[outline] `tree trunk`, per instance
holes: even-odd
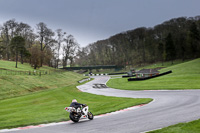
[[[143,63],[145,64],[146,60],[145,45],[144,43],[146,42],[143,41],[142,54]]]
[[[44,39],[42,35],[40,44],[41,48],[41,55],[42,53],[40,60],[40,67],[42,67],[43,63],[43,41]]]
[[[68,57],[64,56],[66,57],[63,57],[63,68],[67,66],[67,63]]]
[[[37,68],[37,64],[35,64],[34,67],[35,70]]]
[[[18,68],[17,67],[18,56],[18,52],[16,50],[16,66],[14,67]]]
[[[43,51],[41,51],[41,55],[40,62],[40,67],[44,66],[43,65],[43,59],[44,59],[43,55]]]
[[[32,62],[31,57],[29,60],[29,64],[33,63]]]
[[[21,64],[23,64],[23,54],[21,52]]]
[[[58,68],[59,60],[59,49],[58,52],[58,56],[57,63],[56,66],[57,64],[56,68]]]

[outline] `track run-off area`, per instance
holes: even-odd
[[[34,127],[29,129],[19,130],[9,130],[4,132],[23,133],[67,133],[65,132],[76,133],[80,132],[89,133],[138,133],[145,132],[158,129],[179,123],[192,121],[200,118],[200,90],[162,90],[134,91],[122,90],[110,88],[103,87],[99,88],[94,87],[94,85],[101,84],[106,84],[110,77],[108,76],[93,76],[94,80],[82,85],[76,87],[81,91],[99,95],[135,98],[151,98],[154,100],[148,104],[139,107],[131,108],[101,116],[95,116],[93,121],[87,120],[83,120],[77,123],[74,123],[70,121],[61,123],[49,124],[48,126]]]

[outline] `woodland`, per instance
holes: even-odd
[[[80,66],[89,65],[108,65],[131,66],[140,66],[151,63],[160,62],[171,61],[172,65],[174,60],[180,59],[183,61],[187,59],[192,59],[200,57],[200,15],[195,17],[181,17],[172,19],[168,21],[163,22],[163,23],[150,28],[142,27],[120,33],[112,36],[104,40],[100,40],[89,45],[83,48],[77,53],[78,57],[76,60],[76,64],[79,64]]]
[[[69,34],[68,34],[60,29],[56,29],[58,30],[54,31],[48,27],[45,23],[41,22],[37,24],[35,29],[33,28],[28,24],[21,22],[20,23],[15,20],[16,19],[12,19],[5,22],[1,25],[0,26],[0,59],[12,61],[16,61],[16,69],[17,67],[17,61],[19,61],[23,64],[25,62],[30,63],[32,67],[37,68],[41,67],[44,65],[49,65],[47,66],[58,68],[58,66],[66,66],[68,62],[72,65],[73,64],[73,60],[75,56],[76,51],[79,49],[79,45],[73,35]]]

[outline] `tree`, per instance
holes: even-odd
[[[190,33],[189,31],[190,38],[191,48],[192,54],[194,57],[194,58],[198,57],[199,54],[200,56],[199,52],[200,48],[200,42],[199,44],[200,38],[200,34],[197,28],[197,26],[195,22],[194,21],[190,27]]]
[[[164,47],[163,43],[159,43],[158,48],[159,57],[160,57],[162,61],[162,65],[163,67],[164,57]]]
[[[77,53],[76,60],[75,59],[76,64],[81,65],[79,66],[84,66],[88,65],[88,58],[87,60],[88,56],[87,55],[88,51],[88,47],[82,47],[84,48],[80,48]]]
[[[56,66],[58,69],[58,65],[60,53],[58,52],[60,52],[61,44],[64,40],[64,36],[66,33],[65,31],[63,34],[62,29],[58,29],[56,30],[57,36],[57,40],[56,38],[57,42],[57,53],[58,51],[57,56]]]
[[[17,37],[12,38],[10,45],[11,49],[14,51],[16,59],[16,68],[17,68],[18,54],[20,51],[24,49],[25,43],[25,39],[24,38],[20,36],[15,36]]]
[[[27,58],[29,58],[31,55],[29,51],[24,47],[20,50],[21,64],[25,63],[24,62],[24,57]]]
[[[5,45],[6,55],[7,60],[11,59],[10,58],[10,49],[9,47],[10,41],[14,36],[16,33],[16,31],[18,24],[15,20],[16,19],[12,19],[7,21],[6,21],[1,28],[2,32],[1,36]]]
[[[64,39],[65,43],[63,46],[63,67],[67,66],[67,61],[70,60],[71,62],[72,65],[73,59],[75,57],[75,53],[77,49],[78,51],[79,46],[77,42],[76,42],[74,37],[71,35],[69,35]]]
[[[21,36],[25,39],[25,45],[26,48],[25,47],[24,49],[20,51],[21,63],[22,65],[24,61],[24,57],[29,57],[30,55],[29,51],[26,50],[27,47],[28,48],[30,48],[30,39],[32,36],[33,34],[34,36],[33,30],[30,28],[32,27],[27,24],[22,22],[20,22],[17,27],[16,30],[16,35]]]
[[[3,46],[1,39],[0,42],[0,59],[4,58],[3,57],[3,53],[5,49],[4,44]]]
[[[51,29],[47,28],[47,25],[45,23],[41,22],[38,24],[37,25],[38,35],[40,43],[40,49],[43,55],[43,53],[44,49],[48,46],[53,44],[54,42],[55,44],[55,40],[53,39],[54,33]],[[44,58],[43,60],[43,56],[41,56],[40,66],[42,66],[43,62]]]
[[[30,51],[31,57],[31,66],[35,68],[34,69],[38,68],[40,64],[41,54],[42,56],[40,48],[40,44],[35,44],[31,47]]]
[[[176,53],[173,40],[172,38],[172,34],[170,32],[166,38],[166,56],[167,60],[171,60],[172,62],[173,65],[173,61],[176,57]]]
[[[146,32],[146,28],[144,27],[140,28],[135,29],[135,31],[138,35],[139,43],[140,46],[139,46],[141,50],[141,51],[140,54],[141,52],[142,61],[141,62],[145,63],[146,62],[146,58],[145,45],[144,41],[145,41]]]

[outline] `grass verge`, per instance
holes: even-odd
[[[31,65],[27,63],[20,64],[22,63],[18,62],[18,68],[15,68],[15,63],[17,62],[13,61],[0,60],[0,68],[4,68],[9,70],[24,71],[30,71],[34,70],[33,67],[29,66]],[[40,67],[40,68],[36,70],[42,70],[46,71],[51,70],[55,70],[55,68],[48,67],[46,66],[42,66],[44,67]]]
[[[200,133],[200,120],[195,120],[197,121],[194,121],[186,123],[182,123],[171,126],[158,130],[147,132],[150,133]]]
[[[71,85],[76,84],[78,80],[80,80],[85,77],[79,74],[71,72],[64,72],[62,73],[56,73],[48,75],[39,76],[21,75],[0,75],[0,99],[4,99],[13,97],[20,96],[35,92],[49,89],[53,89],[67,86]]]
[[[0,129],[9,128],[20,127],[18,126],[34,125],[42,123],[57,122],[62,121],[69,120],[68,114],[63,108],[70,105],[72,99],[76,98],[79,102],[87,104],[90,108],[90,110],[94,115],[106,113],[132,106],[147,103],[151,101],[151,99],[141,99],[125,98],[109,97],[90,94],[81,92],[74,87],[77,85],[71,85],[66,87],[56,89],[52,89],[34,93],[19,97],[2,100],[0,102]]]
[[[155,78],[147,80],[141,81],[128,81],[127,78],[119,78],[108,80],[110,81],[106,84],[110,87],[113,88],[131,90],[168,90],[187,89],[200,89],[200,59],[196,59],[191,61],[190,61],[176,65],[162,69],[161,68],[161,72],[166,72],[164,71],[172,70],[173,72],[171,74]]]

